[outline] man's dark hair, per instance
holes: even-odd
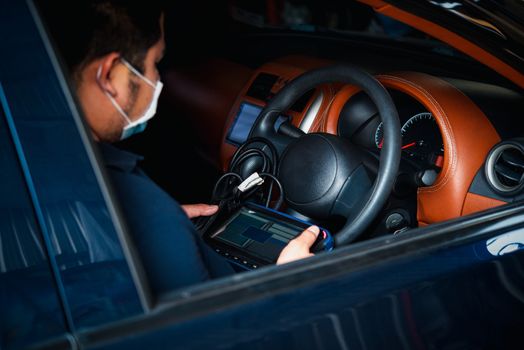
[[[117,52],[143,73],[143,64],[147,52],[161,37],[160,19],[162,11],[161,1],[149,0],[145,2],[118,0],[73,0],[69,1],[57,0],[44,0],[39,2],[38,6],[53,40],[73,76],[75,82],[79,78],[78,73],[86,65],[94,60],[112,52]]]

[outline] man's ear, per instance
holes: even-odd
[[[106,55],[100,60],[100,65],[97,70],[97,82],[100,87],[114,97],[117,94],[114,83],[114,68],[118,62],[120,58],[120,54],[113,52]]]

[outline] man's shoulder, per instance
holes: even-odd
[[[149,207],[153,202],[156,209],[171,211],[179,211],[179,204],[143,172],[137,164],[144,158],[128,151],[122,150],[110,144],[104,143],[99,143],[99,150],[112,186],[122,206],[134,212],[147,212]]]

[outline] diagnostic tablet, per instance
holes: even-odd
[[[249,269],[253,269],[263,265],[274,264],[283,248],[294,238],[311,225],[286,214],[279,212],[251,203],[246,203],[220,222],[213,225],[204,235],[205,240],[215,251],[237,264]],[[314,252],[331,250],[333,246],[333,240],[330,233],[322,227],[320,234],[312,248]]]

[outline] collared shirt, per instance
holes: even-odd
[[[121,150],[109,144],[100,143],[99,147],[117,198],[118,198],[130,232],[140,255],[154,295],[158,296],[181,287],[204,281],[210,278],[229,274],[234,271],[227,262],[207,246],[198,235],[193,225],[179,204],[155,183],[139,168],[138,164],[142,157],[132,153]]]

